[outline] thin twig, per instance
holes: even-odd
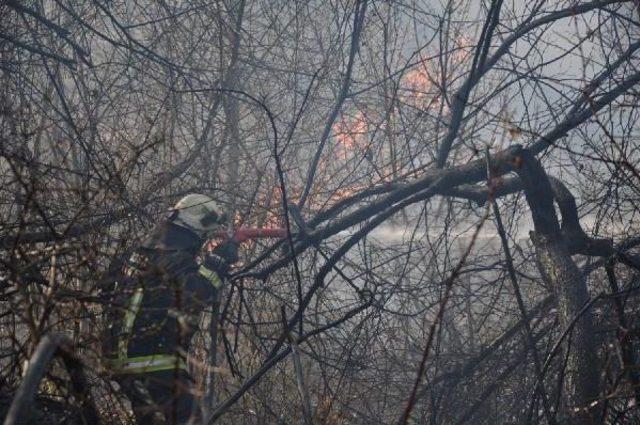
[[[487,208],[483,217],[476,227],[475,231],[467,248],[463,254],[460,260],[445,283],[445,292],[441,299],[436,317],[432,323],[429,330],[427,341],[419,366],[416,378],[406,406],[398,422],[399,425],[405,425],[408,420],[415,403],[418,388],[422,379],[431,346],[433,342],[436,330],[441,321],[444,314],[445,308],[450,296],[453,284],[464,264],[473,247],[481,229],[488,217],[489,213],[489,209]]]
[[[283,304],[281,307],[281,318],[284,331],[286,334],[291,350],[298,391],[301,398],[304,421],[306,425],[310,425],[313,423],[312,416],[312,412],[309,391],[305,384],[303,370],[298,345],[294,338],[292,337],[291,332],[287,330],[287,323],[285,307]]]

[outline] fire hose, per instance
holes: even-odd
[[[283,227],[240,227],[235,229],[217,231],[213,235],[213,239],[233,239],[238,242],[243,242],[254,239],[267,239],[271,238],[280,239],[287,237],[287,229]],[[289,205],[289,211],[294,223],[297,228],[295,232],[293,230],[292,233],[302,232],[303,235],[306,230],[306,224],[299,209],[294,205]]]
[[[241,227],[234,229],[230,232],[226,230],[220,230],[213,235],[215,239],[233,239],[238,242],[244,242],[248,240],[257,239],[280,238],[286,237],[287,233],[286,229],[277,227],[275,228]]]

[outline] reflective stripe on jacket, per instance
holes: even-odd
[[[137,287],[126,308],[121,330],[117,343],[117,359],[107,359],[107,363],[115,374],[133,374],[154,372],[175,369],[187,369],[186,362],[176,354],[161,354],[163,353],[129,357],[129,343],[134,333],[134,326],[140,311],[144,296],[144,289],[141,287]],[[223,283],[217,273],[213,270],[201,265],[198,269],[198,276],[205,279],[214,291],[219,289]],[[179,323],[184,318],[182,314],[173,314],[169,311],[166,316],[174,316]],[[133,270],[129,270],[127,274],[132,274]]]
[[[187,370],[187,365],[179,356],[166,354],[156,354],[158,355],[141,356],[128,358],[108,359],[107,364],[115,374],[135,374],[148,373],[169,370],[180,369]]]

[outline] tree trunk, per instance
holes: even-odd
[[[597,403],[599,396],[599,384],[597,352],[597,344],[594,340],[593,314],[588,308],[576,321],[564,348],[569,350],[564,371],[564,395],[565,407],[571,423],[599,423],[599,407]],[[555,237],[544,236],[532,232],[531,237],[535,247],[539,270],[544,280],[552,287],[557,300],[560,322],[563,329],[568,329],[589,299],[585,280],[570,256],[565,243],[561,236]]]
[[[552,187],[543,168],[531,153],[523,149],[514,162],[519,165],[516,170],[522,180],[527,201],[531,210],[535,231],[530,234],[535,248],[538,266],[543,279],[553,290],[556,297],[562,330],[574,326],[564,344],[566,355],[565,376],[563,385],[565,414],[570,423],[583,424],[595,424],[600,422],[599,389],[599,372],[597,354],[597,343],[593,341],[594,331],[592,310],[581,311],[589,300],[586,281],[572,259],[555,213]]]

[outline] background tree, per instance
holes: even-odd
[[[22,382],[22,365],[50,335],[66,334],[83,368],[99,370],[99,329],[103,319],[103,288],[141,238],[175,199],[188,192],[203,192],[221,198],[238,225],[288,227],[291,236],[274,243],[255,241],[244,245],[243,258],[219,299],[220,321],[193,341],[195,366],[210,365],[207,398],[211,422],[404,423],[411,421],[438,423],[626,423],[638,419],[637,320],[638,169],[639,6],[633,1],[409,1],[386,2],[363,0],[306,2],[268,1],[75,2],[43,0],[0,4],[0,66],[2,77],[0,124],[2,291],[0,380],[7,405]],[[49,368],[37,400],[42,409],[57,400],[58,415],[80,415],[73,393],[73,361]],[[107,391],[108,378],[99,373],[90,380],[96,393],[118,404],[117,389]],[[102,403],[106,415],[127,409]]]

